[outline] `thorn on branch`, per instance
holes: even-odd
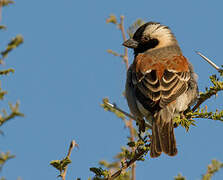
[[[218,71],[223,70],[218,66],[212,61],[205,56],[201,53],[197,51],[194,51],[199,55],[207,62]]]

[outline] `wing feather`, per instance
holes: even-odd
[[[142,61],[144,65],[143,67],[138,61],[138,67],[136,66],[133,83],[135,84],[136,94],[140,102],[146,109],[151,110],[151,108],[158,104],[161,109],[173,101],[187,90],[188,86],[188,82],[190,78],[190,73],[188,68],[185,64],[185,68],[182,67],[178,68],[178,63],[165,65],[164,61],[157,61],[155,62],[147,57],[143,57],[148,59],[149,65],[145,63],[146,59],[141,59],[141,63]],[[185,61],[184,64],[188,63],[187,62],[186,58],[180,56],[179,61]],[[175,56],[175,62],[177,59]],[[170,62],[172,61],[167,61]]]

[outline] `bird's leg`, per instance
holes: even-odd
[[[145,131],[145,126],[146,128],[144,119],[137,119],[137,123],[135,124],[137,124],[139,129],[138,134],[139,139],[143,140],[142,135],[141,137],[141,133],[144,133]]]
[[[183,119],[187,118],[185,117],[185,113],[183,112],[180,113],[180,118]]]
[[[139,132],[142,133],[140,132],[145,132],[145,123],[144,119],[142,119],[138,121],[139,123]]]

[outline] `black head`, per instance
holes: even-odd
[[[123,45],[129,48],[133,48],[135,54],[142,53],[150,49],[156,48],[160,46],[160,47],[166,45],[170,44],[172,42],[176,42],[176,40],[174,36],[168,27],[155,22],[148,22],[139,27],[135,33],[134,32],[133,38],[131,38],[123,43]]]

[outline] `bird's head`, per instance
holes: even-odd
[[[176,38],[168,27],[159,23],[153,22],[148,22],[139,27],[135,33],[134,32],[133,38],[128,39],[128,40],[123,43],[124,46],[129,48],[133,48],[135,54],[142,53],[152,49],[155,49],[173,45],[177,44]]]

